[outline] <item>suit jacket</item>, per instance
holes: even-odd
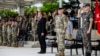
[[[47,33],[46,28],[46,18],[42,17],[39,21],[38,19],[37,26],[37,34],[41,34],[42,33],[46,34]]]

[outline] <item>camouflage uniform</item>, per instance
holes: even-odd
[[[36,28],[36,22],[34,18],[33,17],[31,22],[32,32],[32,38],[33,36],[32,40],[33,38],[35,42],[35,38]]]
[[[11,25],[8,25],[7,28],[7,38],[8,46],[11,46],[12,42],[12,38],[11,33],[12,35],[11,31],[12,33],[12,29]]]
[[[11,27],[12,27],[12,44],[15,48],[17,44],[17,24],[18,23],[14,22]]]
[[[91,53],[91,33],[87,34],[87,31],[89,28],[90,21],[94,19],[93,18],[92,12],[87,12],[89,13],[84,12],[84,14],[83,12],[81,16],[83,21],[82,26],[82,31],[83,41],[86,53]]]
[[[7,22],[3,23],[2,28],[2,35],[3,41],[2,39],[3,42],[2,43],[4,46],[7,45],[7,27],[6,23]]]
[[[62,15],[58,15],[56,16],[54,22],[55,20],[55,30],[57,39],[58,47],[58,54],[56,55],[60,56],[64,56],[64,47],[65,49],[64,42],[65,34],[62,33],[63,30],[65,30],[67,25],[66,26],[67,22],[67,19],[66,21],[67,17],[63,14]]]

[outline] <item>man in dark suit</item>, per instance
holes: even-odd
[[[39,50],[41,51],[37,53],[41,54],[46,53],[46,44],[45,39],[47,31],[46,30],[46,18],[44,18],[42,12],[38,12],[37,15],[37,32],[40,45],[41,50]]]

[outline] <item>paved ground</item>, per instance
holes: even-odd
[[[47,53],[45,54],[40,54],[36,53],[41,49],[37,48],[31,48],[21,47],[17,48],[11,47],[0,46],[0,56],[55,56],[55,55],[57,52],[56,48],[54,48],[54,52],[52,54],[51,52],[51,48],[48,47],[47,49]],[[79,56],[83,56],[80,48],[78,52],[79,52],[79,55],[76,55],[76,53],[74,49],[73,51],[73,56]],[[68,49],[65,50],[65,55],[68,56],[70,56],[70,50]],[[95,56],[94,53],[95,52],[92,52],[92,56]],[[98,53],[98,56],[100,55],[99,51]]]
[[[23,46],[25,47],[17,47],[19,48],[10,47],[0,46],[0,56],[55,56],[56,52],[57,54],[57,50],[58,49],[54,48],[54,52],[52,53],[51,54],[51,49],[49,46],[47,49],[47,53],[45,54],[39,54],[36,52],[40,51],[39,47],[35,48],[31,48],[31,46],[35,43],[31,42],[28,42],[28,43]],[[82,51],[80,48],[78,51],[79,55],[76,55],[76,53],[74,49],[73,51],[73,56],[84,56],[82,55]],[[95,39],[100,39],[100,36],[99,38],[94,30],[93,30],[92,34],[92,38]],[[65,54],[66,56],[70,56],[70,50],[69,49],[65,49]],[[74,30],[73,34],[73,38],[75,38],[77,30]],[[96,56],[94,54],[94,50],[92,53],[92,56]],[[100,56],[100,52],[98,52],[98,56]],[[40,43],[36,43],[36,45],[38,44]]]

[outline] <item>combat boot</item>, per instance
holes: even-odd
[[[58,56],[65,56],[63,51],[57,51],[59,52],[55,55]]]

